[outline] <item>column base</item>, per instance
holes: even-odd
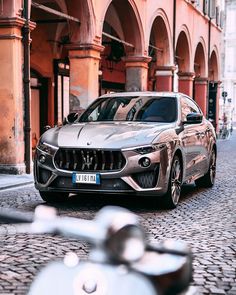
[[[0,164],[0,174],[16,174],[14,175],[22,174],[26,173],[26,167],[24,163],[20,164]]]

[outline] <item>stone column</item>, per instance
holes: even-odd
[[[204,116],[208,115],[207,114],[207,99],[208,83],[208,79],[203,77],[199,77],[201,78],[195,78],[194,82],[195,84],[195,93],[194,98],[196,102],[200,107],[203,112]]]
[[[173,73],[174,67],[162,66],[158,67],[157,67],[155,74],[156,80],[156,91],[172,91],[172,87]]]
[[[179,92],[181,92],[191,97],[193,96],[193,87],[194,73],[190,72],[180,72],[178,73],[179,79]]]
[[[222,89],[222,81],[216,81],[218,87],[217,88],[216,104],[216,116],[215,127],[217,134],[219,131],[219,107],[220,109],[219,102],[220,98]]]
[[[146,91],[148,86],[148,63],[150,62],[151,58],[147,56],[131,56],[124,59],[126,70],[126,91]]]
[[[104,47],[99,45],[89,44],[77,45],[75,44],[68,47],[69,51],[70,69],[70,112],[80,112],[88,106],[92,101],[98,97],[99,89],[99,78],[98,73],[99,69],[100,53],[103,51]]]
[[[23,66],[23,54],[21,30],[24,24],[24,20],[18,17],[13,18],[0,18],[0,58],[1,62],[0,79],[0,115],[1,119],[0,130],[0,173],[6,173],[19,174],[25,172],[24,153],[24,113],[23,90],[22,72]]]

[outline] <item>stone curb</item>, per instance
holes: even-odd
[[[34,182],[32,179],[31,181],[27,181],[22,183],[18,183],[6,185],[1,186],[1,183],[0,186],[0,191],[8,189],[15,188],[27,185],[33,184]]]

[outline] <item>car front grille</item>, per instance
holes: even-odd
[[[121,152],[122,151],[114,151],[95,149],[72,149],[60,148],[57,152],[54,159],[56,167],[63,170],[74,171],[110,171],[121,170],[125,165],[125,159]]]

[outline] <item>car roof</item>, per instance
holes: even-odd
[[[175,92],[165,92],[147,91],[137,91],[133,92],[117,92],[105,94],[99,97],[109,98],[107,97],[116,97],[123,96],[121,97],[139,96],[153,96],[160,97],[158,96],[172,97],[176,97],[182,94],[183,93]]]

